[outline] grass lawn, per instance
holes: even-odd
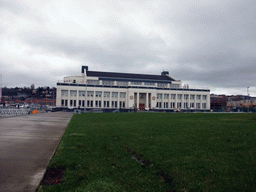
[[[73,116],[58,147],[56,152],[48,167],[49,174],[48,179],[39,186],[38,191],[75,191],[79,192],[88,191],[206,191],[256,191],[256,114],[222,114],[200,113],[86,113]]]

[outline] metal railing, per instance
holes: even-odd
[[[0,108],[0,117],[14,116],[21,115],[26,115],[30,113],[32,111],[29,109],[18,109],[4,108]]]

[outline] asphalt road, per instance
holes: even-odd
[[[4,118],[0,118],[0,192],[33,192],[39,184],[49,163],[62,136],[73,114],[68,112],[49,112],[47,113],[42,113],[20,116]]]

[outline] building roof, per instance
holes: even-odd
[[[86,71],[87,76],[90,76],[102,78],[107,78],[120,79],[118,80],[125,79],[140,80],[157,81],[174,81],[176,80],[170,77],[171,76],[163,75],[157,75],[139,74],[125,73],[107,72],[91,71],[87,70],[89,71]]]

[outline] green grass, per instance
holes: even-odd
[[[256,191],[256,185],[256,114],[221,114],[199,113],[185,113],[181,114],[173,113],[88,113],[73,116],[57,149],[56,153],[50,163],[48,168],[64,168],[65,172],[62,182],[55,185],[41,185],[38,191],[146,191]]]

